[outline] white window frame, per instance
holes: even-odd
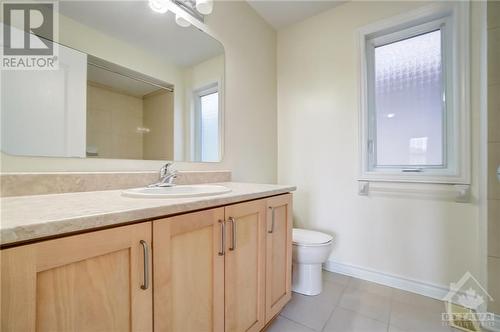
[[[222,158],[222,129],[223,124],[222,113],[222,99],[219,82],[214,82],[203,87],[199,88],[194,91],[194,148],[195,160],[201,162],[207,162],[202,159],[202,153],[201,130],[201,98],[204,96],[209,95],[214,93],[218,93],[218,109],[219,131],[218,139],[219,145],[218,150],[219,160],[223,159]]]
[[[470,184],[470,128],[469,91],[469,2],[445,2],[424,7],[408,13],[364,27],[359,30],[359,48],[361,84],[360,91],[360,143],[361,159],[359,180],[367,181],[414,182],[458,184]],[[420,166],[410,170],[406,167],[376,167],[374,159],[370,149],[375,144],[373,135],[374,121],[374,104],[372,94],[373,53],[374,47],[400,40],[438,29],[442,30],[443,50],[443,68],[446,97],[446,104],[444,121],[445,126],[444,130],[443,167],[429,166]]]

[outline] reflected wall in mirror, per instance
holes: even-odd
[[[87,94],[86,157],[125,159],[174,160],[174,86],[126,69],[99,59],[89,56],[87,68]]]
[[[160,160],[216,162],[221,160],[223,149],[224,50],[220,43],[204,32],[192,26],[182,28],[176,24],[173,12],[162,14],[154,13],[145,1],[61,1],[59,7],[60,43],[56,44],[59,52],[59,69],[47,71],[2,71],[1,84],[2,152],[15,155],[34,156]]]

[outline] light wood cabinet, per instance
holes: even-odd
[[[152,290],[151,286],[150,273],[147,269],[151,267],[150,256],[145,252],[151,244],[151,222],[73,236],[7,249],[1,251],[1,330],[5,332],[54,331],[152,331]]]
[[[259,200],[226,207],[225,213],[227,222],[226,232],[227,244],[225,263],[225,332],[260,331],[265,324],[265,218],[266,200]]]
[[[265,325],[265,220],[266,200],[258,200],[200,212],[159,220],[153,222],[154,264],[154,293],[155,331],[175,332],[194,331],[198,332],[211,331],[223,332],[235,331],[260,331]]]
[[[291,298],[291,277],[292,255],[292,194],[287,194],[267,199],[267,209],[266,250],[266,323],[281,311],[286,304]]]
[[[224,258],[221,247],[224,216],[224,208],[220,208],[153,221],[154,263],[154,323],[155,331],[194,331],[198,332],[213,331],[224,332]]]
[[[291,212],[292,195],[286,194],[147,222],[77,235],[1,250],[1,332],[50,331],[131,331],[182,332],[260,332],[291,298],[292,217]]]

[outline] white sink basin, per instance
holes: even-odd
[[[198,197],[218,195],[230,192],[232,189],[219,185],[179,185],[171,187],[148,187],[129,189],[122,192],[122,196],[141,198],[181,198]]]

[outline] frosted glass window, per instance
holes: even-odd
[[[469,100],[470,70],[469,57],[470,53],[468,19],[470,15],[468,2],[450,1],[424,11],[418,11],[408,15],[406,19],[400,16],[373,23],[359,29],[360,71],[360,181],[382,181],[464,184],[470,184],[470,115]]]
[[[374,102],[375,112],[374,116],[375,128],[372,136],[375,140],[374,153],[374,163],[376,167],[393,166],[411,167],[426,166],[442,166],[445,162],[444,149],[445,125],[441,29],[416,36],[379,46],[374,47]]]
[[[200,96],[200,102],[201,110],[200,108],[201,130],[201,161],[208,162],[215,162],[219,161],[219,96],[218,92]]]

